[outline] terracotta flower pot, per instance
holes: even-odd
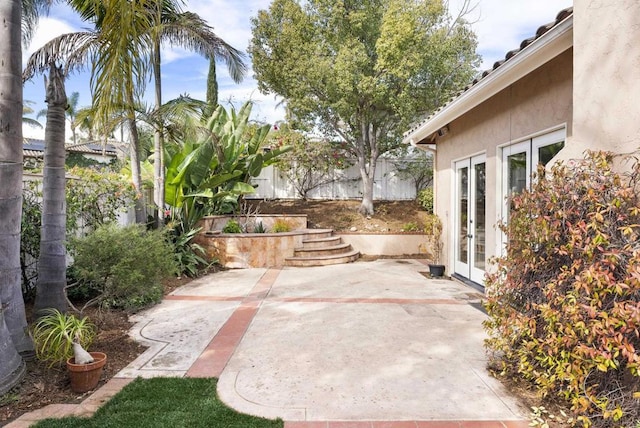
[[[106,354],[99,352],[90,352],[95,361],[87,364],[76,364],[74,358],[72,357],[67,360],[67,366],[71,381],[71,388],[73,392],[82,393],[94,389],[97,385],[100,379],[104,365],[106,364],[107,358]]]

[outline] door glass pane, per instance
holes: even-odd
[[[527,174],[527,160],[526,151],[508,156],[508,181],[507,196],[511,196],[519,193],[526,188]]]
[[[474,267],[483,270],[485,269],[485,227],[486,223],[485,214],[486,164],[482,163],[475,165],[475,187],[474,222],[475,222],[473,235],[474,239]]]
[[[468,233],[468,192],[469,172],[469,168],[465,167],[458,170],[459,177],[458,182],[458,191],[459,199],[458,203],[459,215],[458,234],[459,232],[458,247],[458,261],[465,263],[468,263],[468,241],[467,237]]]
[[[539,162],[545,167],[551,160],[564,146],[564,140],[550,145],[543,146],[538,148],[538,156]]]

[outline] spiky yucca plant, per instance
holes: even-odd
[[[96,326],[86,317],[79,318],[72,314],[64,314],[54,308],[38,320],[33,329],[33,337],[36,349],[36,355],[38,359],[49,362],[50,367],[64,362],[69,358],[73,356],[73,343],[74,339],[85,349],[90,346],[94,339],[96,334]]]

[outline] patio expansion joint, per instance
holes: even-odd
[[[283,409],[283,407],[264,404],[247,398],[241,394],[238,388],[238,379],[241,373],[242,372],[237,372],[234,379],[233,384],[235,394],[247,403],[264,408],[277,409]],[[306,407],[286,407],[286,410],[292,411],[296,411],[300,412],[304,415],[304,419],[306,420],[308,411]]]

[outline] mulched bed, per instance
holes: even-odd
[[[49,368],[46,364],[35,359],[27,362],[27,371],[22,382],[6,394],[0,397],[0,427],[26,413],[53,404],[65,403],[70,404],[81,402],[90,395],[93,391],[82,394],[73,393],[70,388],[70,381],[65,367],[55,367]],[[97,336],[90,350],[105,352],[108,357],[98,388],[103,385],[147,349],[133,340],[127,334],[133,324],[128,320],[128,314],[122,311],[102,310],[95,308],[87,308],[83,313],[96,325],[98,332]],[[176,288],[189,282],[192,278],[172,278],[165,282],[165,293],[169,293]],[[27,313],[31,314],[31,305],[27,302]]]

